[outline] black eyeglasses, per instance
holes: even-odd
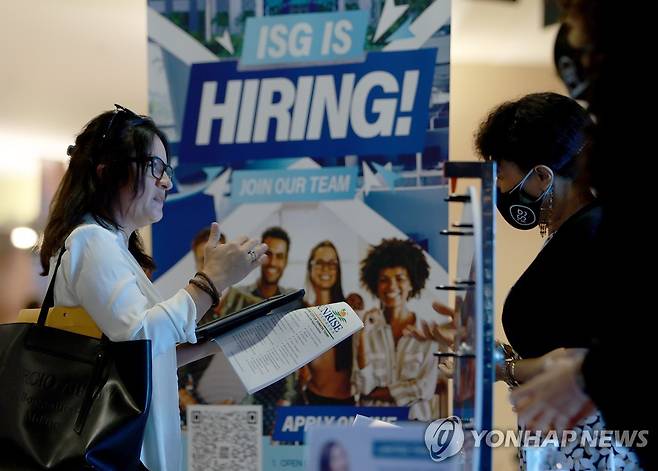
[[[171,181],[173,179],[174,171],[172,167],[163,161],[160,157],[155,156],[151,156],[147,158],[147,165],[150,167],[152,176],[157,180],[161,180],[165,173]],[[139,159],[130,159],[130,161],[137,162],[143,162]]]
[[[112,128],[114,124],[117,120],[116,118],[121,114],[125,115],[130,125],[135,126],[144,123],[146,120],[132,111],[118,104],[114,104],[115,108],[114,112],[105,129],[101,137],[103,143],[107,142],[111,134]]]
[[[111,135],[112,129],[117,117],[121,114],[125,115],[129,125],[132,126],[136,126],[145,123],[146,119],[138,115],[129,109],[118,104],[114,104],[115,109],[111,118],[109,121],[101,138],[105,144]],[[174,172],[172,167],[160,158],[156,156],[151,156],[147,158],[147,165],[150,167],[152,175],[156,180],[161,180],[165,173],[171,179],[173,179]],[[132,161],[141,162],[139,159],[129,159]]]
[[[173,180],[174,170],[170,165],[166,163],[160,158],[156,156],[150,156],[147,162],[150,167],[152,175],[156,180],[161,180],[165,173],[170,180]]]
[[[312,268],[320,270],[328,270],[332,271],[337,270],[337,269],[339,265],[337,261],[312,260],[310,264]]]

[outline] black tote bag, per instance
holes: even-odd
[[[0,470],[35,470],[42,469],[65,470],[124,470],[145,469],[139,460],[151,395],[151,349],[150,340],[111,342],[104,336],[99,339],[45,326],[49,308],[53,306],[54,283],[64,250],[62,248],[36,324],[20,323],[0,325]]]

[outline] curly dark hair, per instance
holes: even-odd
[[[414,241],[392,238],[383,240],[379,245],[371,247],[367,255],[361,262],[360,282],[372,295],[377,296],[377,287],[380,273],[384,268],[402,267],[406,269],[412,285],[411,297],[417,296],[424,287],[429,274],[429,265],[421,248]]]
[[[506,102],[495,108],[481,124],[476,135],[475,144],[477,151],[484,160],[499,162],[503,160],[516,163],[522,171],[527,172],[537,165],[546,165],[559,175],[570,178],[576,177],[582,168],[577,157],[582,155],[588,141],[588,130],[592,123],[587,111],[571,98],[554,93],[533,93],[514,101]]]

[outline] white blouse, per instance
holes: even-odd
[[[152,347],[152,396],[141,455],[142,462],[152,471],[179,471],[182,466],[178,401],[176,345],[184,342],[195,343],[196,307],[190,295],[183,288],[168,300],[163,299],[129,251],[126,237],[122,232],[108,230],[92,221],[78,227],[70,234],[65,243],[66,249],[56,279],[54,293],[55,306],[81,306],[89,313],[103,333],[112,341],[150,339]],[[51,277],[58,257],[52,257],[50,265]]]
[[[356,353],[354,356],[352,380],[355,392],[361,395],[360,406],[409,406],[409,420],[429,421],[438,418],[438,399],[435,395],[436,385],[439,376],[438,359],[432,354],[438,350],[438,344],[434,341],[420,341],[410,336],[402,336],[396,346],[391,327],[386,321],[382,312],[376,307],[365,313],[362,339],[366,361],[365,368],[359,369]],[[377,387],[388,387],[394,402],[366,399],[362,397],[370,393]],[[355,335],[354,351],[358,352],[361,336]]]

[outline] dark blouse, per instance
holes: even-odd
[[[591,292],[601,295],[619,295],[605,286],[595,286],[597,260],[600,264],[596,239],[602,217],[602,209],[598,203],[594,202],[582,208],[563,223],[511,289],[505,301],[502,317],[505,333],[512,346],[523,359],[537,357],[560,347],[589,347],[598,334],[597,319]]]

